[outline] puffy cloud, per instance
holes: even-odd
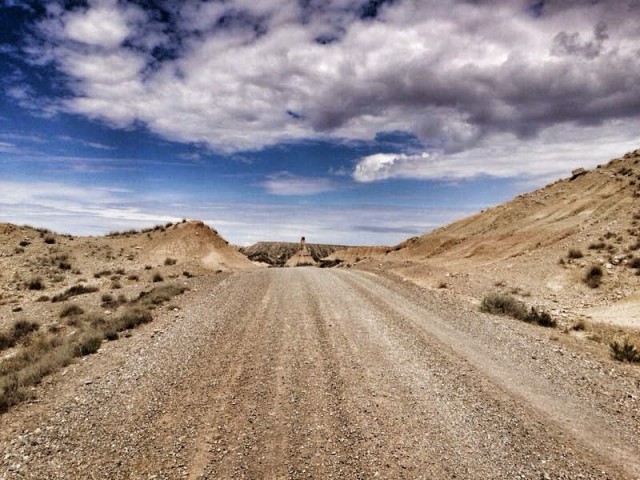
[[[635,25],[640,9],[634,0],[611,2],[527,2],[405,0],[401,2],[345,0],[293,2],[284,0],[207,2],[156,2],[145,10],[117,0],[93,0],[86,9],[49,8],[49,18],[39,24],[41,54],[67,76],[73,95],[64,102],[66,109],[119,126],[141,123],[161,136],[177,141],[202,143],[218,151],[237,151],[312,138],[369,140],[382,131],[413,132],[426,146],[450,155],[478,147],[493,135],[511,134],[522,140],[535,137],[548,128],[566,124],[580,126],[601,125],[613,119],[638,119],[640,108],[639,32]]]
[[[91,8],[83,11],[75,11],[67,15],[64,24],[64,34],[67,39],[85,44],[109,48],[113,48],[121,45],[131,32],[125,12],[120,8],[115,0],[102,0],[92,2]]]
[[[537,138],[519,139],[510,134],[493,134],[474,147],[454,153],[436,152],[422,152],[414,154],[394,153],[378,153],[358,159],[352,171],[352,178],[358,182],[366,183],[390,179],[467,180],[483,176],[499,178],[519,177],[527,180],[531,186],[540,186],[545,182],[568,174],[573,169],[579,167],[590,168],[611,158],[637,148],[637,133],[640,129],[640,120],[624,122],[617,121],[598,127],[593,126],[580,128],[565,125],[543,131]]]

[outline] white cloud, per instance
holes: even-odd
[[[413,154],[393,153],[380,153],[367,156],[358,160],[352,172],[353,179],[363,183],[402,178],[411,179],[437,180],[441,179],[456,180],[471,179],[482,176],[501,178],[521,177],[528,180],[530,185],[537,186],[546,181],[568,175],[572,169],[579,167],[589,168],[637,148],[636,132],[640,131],[640,121],[626,122],[609,122],[601,127],[585,127],[578,129],[567,124],[545,130],[537,137],[524,140],[509,134],[491,135],[472,148],[453,153],[445,153],[436,151]]]
[[[187,198],[176,198],[174,193],[139,194],[121,189],[85,187],[63,183],[39,183],[0,181],[0,221],[49,228],[57,232],[98,235],[117,230],[136,229],[170,221],[175,222],[183,218],[202,219],[217,230],[228,240],[236,244],[245,245],[265,240],[297,242],[302,235],[315,243],[328,243],[374,245],[393,245],[407,238],[469,214],[472,209],[432,209],[398,206],[345,206],[325,205],[319,202],[299,203],[218,203]]]
[[[117,0],[97,0],[90,3],[92,7],[84,11],[75,11],[68,14],[65,19],[64,30],[65,35],[68,39],[85,44],[109,48],[118,47],[130,34],[130,28],[125,13],[118,5]]]
[[[617,2],[545,4],[541,17],[531,15],[528,2],[485,2],[410,0],[382,5],[375,20],[358,18],[366,2],[355,0],[312,2],[230,0],[226,2],[181,2],[173,4],[172,25],[161,24],[153,13],[115,0],[95,1],[85,10],[50,9],[49,18],[40,24],[42,57],[53,61],[68,78],[75,95],[64,104],[68,110],[123,127],[139,122],[163,137],[183,142],[198,142],[220,151],[235,151],[312,138],[372,140],[381,131],[406,131],[447,154],[472,149],[493,135],[513,134],[522,139],[534,137],[547,128],[562,125],[598,125],[614,119],[638,119],[640,107],[640,63],[636,61],[639,36],[635,23],[640,7],[631,0]],[[636,132],[625,140],[639,140]]]
[[[336,185],[330,179],[324,178],[304,177],[291,174],[287,172],[282,172],[271,176],[266,180],[262,184],[266,191],[272,195],[285,196],[309,196],[331,191],[336,189]]]

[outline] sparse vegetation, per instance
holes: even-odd
[[[137,307],[132,307],[125,310],[117,319],[118,323],[118,330],[132,329],[142,324],[151,322],[153,318],[150,312],[146,309],[141,308]]]
[[[567,257],[570,259],[579,259],[584,257],[584,255],[581,250],[573,248],[568,250]]]
[[[115,299],[112,294],[108,293],[104,293],[101,297],[101,302],[103,306],[109,306],[114,303]]]
[[[91,293],[98,291],[98,287],[92,286],[86,286],[81,284],[79,285],[75,285],[69,288],[64,292],[56,295],[51,298],[51,302],[55,303],[67,300],[72,297],[84,294]]]
[[[636,363],[640,363],[640,349],[627,338],[620,340],[615,340],[610,343],[610,349],[612,357],[616,360],[624,362]]]
[[[603,272],[602,268],[598,265],[594,265],[589,267],[583,279],[584,283],[591,288],[598,288],[601,284],[603,276]]]
[[[158,272],[155,272],[152,277],[152,281],[155,283],[161,282],[165,280],[164,279],[162,275]]]
[[[188,288],[175,284],[168,284],[166,285],[158,286],[149,291],[144,291],[140,293],[137,299],[131,303],[148,308],[152,308],[169,300],[175,296],[183,293]]]
[[[573,331],[585,331],[587,326],[585,321],[581,319],[572,325],[570,329]]]
[[[29,290],[41,290],[45,289],[45,285],[41,277],[31,277],[33,278],[29,279],[26,285]]]
[[[67,305],[60,311],[59,316],[61,318],[65,318],[67,317],[80,315],[84,313],[84,310],[79,306],[74,304],[71,304]]]
[[[55,237],[51,236],[52,235],[48,235],[44,237],[44,243],[47,244],[55,244],[56,242]]]
[[[177,264],[177,259],[167,257],[164,262],[164,265],[167,266],[171,266]]]
[[[106,318],[95,314],[85,314],[79,306],[72,304],[64,307],[60,313],[60,317],[69,317],[67,324],[73,324],[72,332],[66,325],[52,324],[44,331],[39,331],[38,323],[21,320],[15,323],[8,331],[0,332],[0,348],[11,348],[19,344],[19,348],[15,355],[0,363],[0,413],[31,397],[31,388],[40,382],[42,378],[70,364],[74,359],[97,352],[104,340],[117,340],[120,332],[131,329],[154,320],[150,309],[185,291],[185,287],[169,284],[157,287],[148,292],[142,292],[134,304],[115,317]],[[71,288],[58,298],[67,297],[98,290],[94,287],[77,286]],[[112,294],[103,294],[102,299],[122,304],[127,302],[126,296],[120,294],[115,301]]]
[[[592,243],[588,246],[589,249],[594,250],[601,250],[605,248],[606,246],[605,242],[601,241],[596,242]]]
[[[486,295],[481,302],[481,311],[489,313],[506,315],[528,323],[533,323],[547,327],[556,327],[556,322],[549,313],[543,310],[537,310],[534,306],[528,311],[526,305],[521,301],[508,294],[494,292]]]
[[[496,314],[502,314],[514,317],[514,318],[523,319],[527,313],[526,305],[522,302],[510,295],[496,292],[494,292],[486,295],[482,300],[480,309],[484,312]]]
[[[640,257],[633,257],[629,262],[628,264],[630,268],[636,269],[640,269]]]
[[[130,274],[129,276],[128,274],[127,280],[132,281],[137,281],[139,280],[139,276],[136,274]]]
[[[11,348],[26,337],[31,333],[39,329],[39,325],[38,323],[26,320],[18,320],[13,325],[9,331],[0,332],[0,350]]]

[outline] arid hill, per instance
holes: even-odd
[[[599,319],[640,326],[640,313],[638,291],[640,284],[640,149],[589,171],[581,171],[533,192],[521,195],[513,200],[418,237],[413,238],[376,257],[376,262],[384,262],[386,268],[427,287],[450,289],[477,299],[491,289],[528,297],[534,302],[545,304],[558,313],[577,312]]]
[[[86,283],[99,288],[109,288],[112,284],[124,287],[142,282],[156,274],[177,277],[186,272],[191,273],[234,270],[253,268],[253,264],[231,246],[213,230],[200,221],[186,221],[181,223],[164,225],[144,230],[113,233],[102,237],[79,237],[57,234],[44,229],[0,223],[0,317],[2,313],[2,304],[11,305],[49,294],[80,283]],[[29,283],[38,279],[42,286],[29,287]]]
[[[284,266],[291,257],[299,251],[300,247],[300,243],[286,242],[259,242],[255,244],[247,247],[241,247],[240,251],[252,261],[267,264],[273,266]],[[319,262],[323,258],[327,257],[336,251],[344,249],[349,247],[338,245],[316,244],[307,244],[308,249],[315,262]]]

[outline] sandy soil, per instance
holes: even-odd
[[[162,313],[155,322],[136,330],[130,338],[106,344],[99,352],[45,380],[35,403],[23,404],[3,415],[0,436],[0,478],[454,478],[640,478],[640,371],[632,366],[593,358],[556,341],[557,332],[476,312],[447,291],[429,291],[364,272],[299,268],[260,270],[198,278],[197,288],[177,299],[183,310]]]

